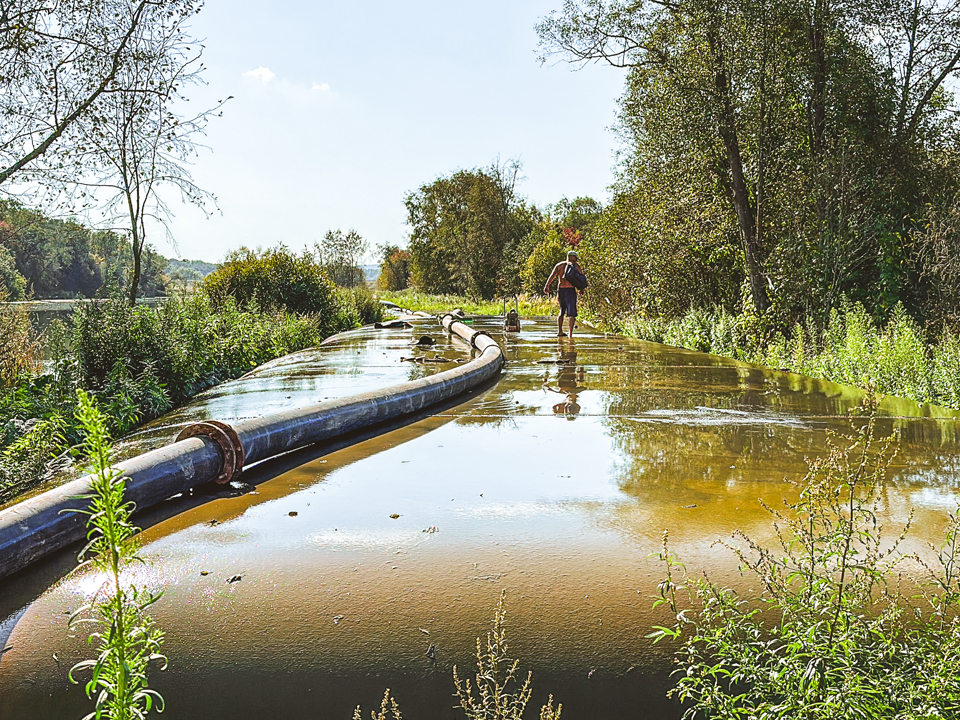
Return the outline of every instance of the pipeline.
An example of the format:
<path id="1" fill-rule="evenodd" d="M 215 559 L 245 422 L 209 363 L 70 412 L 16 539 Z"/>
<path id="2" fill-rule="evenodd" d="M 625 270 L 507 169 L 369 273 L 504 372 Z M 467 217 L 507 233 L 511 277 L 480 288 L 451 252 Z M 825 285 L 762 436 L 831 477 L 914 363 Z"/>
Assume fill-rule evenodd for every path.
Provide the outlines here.
<path id="1" fill-rule="evenodd" d="M 456 368 L 388 388 L 251 419 L 240 420 L 231 425 L 217 421 L 200 422 L 185 428 L 174 443 L 115 465 L 127 477 L 125 497 L 141 510 L 210 480 L 225 483 L 235 478 L 244 466 L 382 422 L 397 419 L 463 393 L 498 375 L 504 362 L 501 348 L 491 337 L 464 324 L 452 313 L 440 318 L 444 329 L 470 343 L 478 353 L 474 359 Z M 72 511 L 86 507 L 82 496 L 91 493 L 91 477 L 85 476 L 0 511 L 0 579 L 86 536 L 86 515 Z"/>

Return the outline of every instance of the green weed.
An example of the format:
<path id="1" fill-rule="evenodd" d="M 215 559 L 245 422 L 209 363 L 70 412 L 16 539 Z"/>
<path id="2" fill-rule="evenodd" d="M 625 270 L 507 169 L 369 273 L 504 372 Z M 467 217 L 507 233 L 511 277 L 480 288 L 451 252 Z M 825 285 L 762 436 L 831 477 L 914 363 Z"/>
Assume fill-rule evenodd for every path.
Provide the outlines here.
<path id="1" fill-rule="evenodd" d="M 900 305 L 895 307 L 885 325 L 879 326 L 859 303 L 843 303 L 840 309 L 833 310 L 825 327 L 796 324 L 786 333 L 766 327 L 765 322 L 750 313 L 736 315 L 720 310 L 693 310 L 674 320 L 635 318 L 626 324 L 625 333 L 646 340 L 690 349 L 800 373 L 862 388 L 874 388 L 882 393 L 960 409 L 960 339 L 949 331 L 934 343 L 928 343 L 921 329 Z"/>
<path id="2" fill-rule="evenodd" d="M 651 635 L 654 641 L 669 638 L 681 641 L 673 695 L 685 703 L 685 718 L 778 718 L 819 719 L 956 717 L 960 709 L 960 624 L 957 617 L 960 516 L 950 514 L 944 541 L 931 564 L 898 550 L 910 523 L 893 539 L 884 538 L 878 514 L 883 504 L 883 477 L 892 459 L 890 440 L 876 441 L 872 416 L 851 439 L 834 439 L 827 457 L 812 461 L 798 500 L 781 511 L 769 508 L 780 543 L 769 548 L 738 532 L 739 544 L 722 543 L 738 556 L 743 572 L 763 589 L 756 597 L 743 597 L 704 578 L 684 580 L 684 568 L 670 551 L 666 533 L 660 558 L 667 570 L 656 605 L 667 605 L 676 619 L 672 627 L 656 627 Z M 680 602 L 681 591 L 687 591 L 690 604 Z M 909 569 L 920 569 L 919 577 L 910 577 Z"/>
<path id="3" fill-rule="evenodd" d="M 485 645 L 478 636 L 476 653 L 477 671 L 474 679 L 466 678 L 462 682 L 454 665 L 453 678 L 459 704 L 469 720 L 521 720 L 532 693 L 532 672 L 528 672 L 521 685 L 519 677 L 519 660 L 509 658 L 505 627 L 505 591 L 502 591 L 496 607 L 492 630 L 487 633 Z M 395 720 L 401 720 L 399 706 L 388 689 L 385 693 L 379 714 L 371 712 L 372 720 L 387 720 L 388 714 Z M 549 695 L 548 703 L 541 708 L 540 720 L 561 720 L 562 705 L 553 706 L 553 696 Z M 354 720 L 361 720 L 361 710 L 358 705 L 354 713 Z"/>
<path id="4" fill-rule="evenodd" d="M 166 665 L 166 660 L 159 652 L 164 637 L 144 611 L 161 596 L 130 584 L 123 577 L 124 571 L 134 563 L 141 561 L 133 538 L 140 530 L 131 523 L 134 505 L 124 500 L 125 478 L 111 466 L 110 442 L 106 427 L 106 418 L 95 406 L 89 395 L 79 391 L 77 417 L 84 433 L 82 452 L 90 461 L 92 493 L 84 498 L 90 501 L 88 509 L 75 511 L 87 515 L 88 542 L 80 554 L 81 563 L 91 563 L 105 578 L 93 601 L 77 610 L 70 618 L 71 628 L 85 622 L 97 628 L 89 637 L 89 642 L 97 647 L 98 657 L 78 662 L 69 672 L 70 681 L 78 684 L 77 673 L 90 671 L 90 679 L 84 684 L 87 697 L 95 700 L 95 708 L 85 719 L 133 720 L 145 717 L 155 705 L 160 712 L 164 705 L 162 697 L 148 686 L 149 663 L 156 661 Z"/>

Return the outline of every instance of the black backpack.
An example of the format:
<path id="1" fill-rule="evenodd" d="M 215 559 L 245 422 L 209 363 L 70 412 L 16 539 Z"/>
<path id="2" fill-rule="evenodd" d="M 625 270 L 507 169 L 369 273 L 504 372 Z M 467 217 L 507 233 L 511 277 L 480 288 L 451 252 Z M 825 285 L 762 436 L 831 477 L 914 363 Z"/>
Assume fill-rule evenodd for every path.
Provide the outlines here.
<path id="1" fill-rule="evenodd" d="M 582 273 L 578 271 L 576 266 L 574 263 L 568 261 L 567 266 L 564 272 L 564 279 L 568 282 L 575 288 L 579 290 L 583 290 L 587 287 L 588 283 L 586 276 Z"/>

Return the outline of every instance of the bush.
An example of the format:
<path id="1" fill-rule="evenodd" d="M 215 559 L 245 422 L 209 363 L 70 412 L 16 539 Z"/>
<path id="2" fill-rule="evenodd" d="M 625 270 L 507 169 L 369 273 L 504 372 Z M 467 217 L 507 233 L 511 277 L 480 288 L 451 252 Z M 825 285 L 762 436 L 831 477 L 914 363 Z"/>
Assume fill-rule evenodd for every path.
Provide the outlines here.
<path id="1" fill-rule="evenodd" d="M 366 325 L 382 321 L 384 317 L 384 311 L 383 307 L 370 291 L 364 287 L 340 288 L 338 292 L 344 324 L 352 327 L 358 325 Z"/>
<path id="2" fill-rule="evenodd" d="M 282 246 L 260 253 L 244 248 L 229 255 L 225 263 L 203 280 L 203 287 L 217 308 L 222 305 L 232 296 L 242 309 L 255 304 L 258 308 L 283 308 L 293 313 L 316 314 L 332 327 L 336 324 L 337 307 L 335 287 L 318 262 L 308 253 L 297 255 Z"/>
<path id="3" fill-rule="evenodd" d="M 885 473 L 893 457 L 887 445 L 874 441 L 872 417 L 851 441 L 834 443 L 828 455 L 812 462 L 798 501 L 773 514 L 779 545 L 767 548 L 738 532 L 741 544 L 729 548 L 737 555 L 743 572 L 763 590 L 755 598 L 743 597 L 704 578 L 682 585 L 682 567 L 670 553 L 665 533 L 661 559 L 668 570 L 657 605 L 668 604 L 677 619 L 672 628 L 658 627 L 650 637 L 683 639 L 675 688 L 670 692 L 686 704 L 686 718 L 798 718 L 832 720 L 860 718 L 955 718 L 960 710 L 960 624 L 955 613 L 960 594 L 956 565 L 960 557 L 960 514 L 950 515 L 944 541 L 931 564 L 897 550 L 906 530 L 891 541 L 881 537 L 877 510 L 883 505 Z M 922 580 L 905 580 L 903 567 L 912 562 Z M 681 609 L 680 590 L 689 589 L 692 606 Z"/>

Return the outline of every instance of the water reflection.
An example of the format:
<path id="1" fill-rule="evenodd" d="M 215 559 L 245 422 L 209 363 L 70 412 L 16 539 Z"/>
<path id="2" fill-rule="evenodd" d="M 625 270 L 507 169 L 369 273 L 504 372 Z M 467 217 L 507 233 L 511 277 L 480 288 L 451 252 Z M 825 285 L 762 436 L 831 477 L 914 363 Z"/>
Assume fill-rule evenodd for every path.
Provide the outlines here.
<path id="1" fill-rule="evenodd" d="M 544 377 L 543 389 L 564 396 L 563 400 L 553 405 L 552 409 L 555 414 L 567 417 L 572 421 L 581 410 L 581 406 L 577 402 L 579 393 L 587 388 L 582 386 L 585 378 L 585 369 L 577 364 L 576 342 L 572 337 L 559 340 L 557 366 L 556 387 L 551 386 L 549 373 Z"/>
<path id="2" fill-rule="evenodd" d="M 787 482 L 804 476 L 807 460 L 826 451 L 829 433 L 850 432 L 862 394 L 856 390 L 662 346 L 589 334 L 558 342 L 555 323 L 524 321 L 524 333 L 503 338 L 507 365 L 499 383 L 413 424 L 349 447 L 301 454 L 253 469 L 265 480 L 253 491 L 217 497 L 204 504 L 183 499 L 180 514 L 153 526 L 142 537 L 152 580 L 167 588 L 156 608 L 157 622 L 166 630 L 171 667 L 156 680 L 178 718 L 349 717 L 357 703 L 373 706 L 389 685 L 409 717 L 449 719 L 451 665 L 470 666 L 476 637 L 486 632 L 500 590 L 506 588 L 511 648 L 534 673 L 535 687 L 558 697 L 571 716 L 612 718 L 679 717 L 679 708 L 662 699 L 671 648 L 644 640 L 652 624 L 666 621 L 650 609 L 662 569 L 648 559 L 667 528 L 688 569 L 743 588 L 735 557 L 712 543 L 739 528 L 761 539 L 771 534 L 770 518 L 759 501 L 776 507 L 796 490 Z M 130 442 L 142 444 L 191 417 L 264 412 L 266 408 L 369 389 L 444 369 L 445 365 L 401 363 L 422 330 L 348 334 L 329 347 L 275 363 L 169 417 Z M 81 639 L 67 637 L 64 613 L 83 600 L 83 574 L 68 577 L 30 605 L 26 591 L 0 592 L 0 628 L 16 625 L 0 664 L 0 719 L 83 715 L 82 691 L 67 684 L 64 668 L 85 652 Z M 899 452 L 884 489 L 881 511 L 888 522 L 914 515 L 915 545 L 942 535 L 944 512 L 956 506 L 959 471 L 955 413 L 885 398 L 878 432 L 900 432 Z M 431 330 L 441 345 L 419 354 L 467 357 L 470 352 Z M 498 322 L 477 325 L 497 336 Z M 430 644 L 436 647 L 436 664 L 424 655 Z"/>

